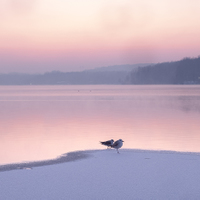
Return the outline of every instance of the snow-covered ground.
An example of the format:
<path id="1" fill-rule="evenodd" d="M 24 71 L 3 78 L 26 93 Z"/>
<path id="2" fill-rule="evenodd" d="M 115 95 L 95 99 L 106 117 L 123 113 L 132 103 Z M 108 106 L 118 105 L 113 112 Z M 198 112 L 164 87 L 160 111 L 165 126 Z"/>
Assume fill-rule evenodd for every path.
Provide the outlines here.
<path id="1" fill-rule="evenodd" d="M 0 172 L 0 199 L 5 200 L 82 200 L 86 200 L 121 199 L 142 200 L 200 200 L 200 154 L 194 153 L 185 153 L 165 151 L 154 151 L 136 150 L 120 149 L 120 154 L 117 154 L 115 149 L 107 149 L 105 150 L 100 150 L 80 152 L 78 156 L 83 159 L 76 160 L 76 153 L 73 154 L 75 161 L 72 159 L 60 164 L 49 165 L 37 167 L 33 166 L 32 170 L 22 169 Z"/>

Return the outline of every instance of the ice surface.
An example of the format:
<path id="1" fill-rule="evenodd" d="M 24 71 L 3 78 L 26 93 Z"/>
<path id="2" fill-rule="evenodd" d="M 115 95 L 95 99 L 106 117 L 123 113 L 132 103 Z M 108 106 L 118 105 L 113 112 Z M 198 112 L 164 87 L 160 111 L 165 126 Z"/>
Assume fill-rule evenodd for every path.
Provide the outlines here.
<path id="1" fill-rule="evenodd" d="M 79 152 L 85 159 L 72 159 L 71 162 L 62 162 L 62 164 L 41 166 L 39 167 L 27 166 L 33 170 L 20 170 L 4 171 L 0 173 L 0 189 L 1 199 L 8 200 L 18 199 L 23 200 L 35 200 L 44 199 L 53 200 L 57 199 L 61 200 L 68 199 L 76 200 L 81 199 L 90 199 L 94 200 L 103 199 L 131 199 L 136 200 L 140 199 L 145 200 L 155 199 L 170 200 L 168 199 L 179 200 L 190 199 L 195 200 L 200 199 L 200 155 L 196 153 L 185 153 L 161 151 L 152 151 L 134 150 L 120 149 L 120 154 L 116 154 L 116 150 L 110 149 L 104 150 Z M 71 156 L 77 158 L 76 153 L 72 153 Z"/>

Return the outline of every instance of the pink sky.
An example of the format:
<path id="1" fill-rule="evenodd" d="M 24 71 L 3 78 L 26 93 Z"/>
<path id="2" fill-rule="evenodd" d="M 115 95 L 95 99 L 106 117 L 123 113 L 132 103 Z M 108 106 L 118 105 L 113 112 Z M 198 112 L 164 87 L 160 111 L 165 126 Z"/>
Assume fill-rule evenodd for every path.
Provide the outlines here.
<path id="1" fill-rule="evenodd" d="M 200 1 L 196 0 L 178 0 L 174 1 L 170 0 L 108 0 L 78 0 L 74 1 L 70 0 L 66 1 L 56 0 L 0 0 L 0 73 L 11 72 L 42 72 L 55 70 L 66 71 L 75 71 L 104 66 L 121 64 L 152 63 L 179 60 L 185 57 L 195 57 L 200 55 L 200 25 L 199 21 L 200 17 Z"/>

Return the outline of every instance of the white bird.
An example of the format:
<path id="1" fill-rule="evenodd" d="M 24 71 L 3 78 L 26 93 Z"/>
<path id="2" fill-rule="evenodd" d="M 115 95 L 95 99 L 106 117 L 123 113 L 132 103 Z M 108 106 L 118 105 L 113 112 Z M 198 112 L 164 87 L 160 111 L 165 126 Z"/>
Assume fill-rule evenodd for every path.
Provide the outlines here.
<path id="1" fill-rule="evenodd" d="M 120 152 L 117 150 L 123 146 L 123 142 L 124 142 L 122 139 L 118 139 L 120 140 L 115 141 L 113 145 L 111 147 L 116 149 L 117 151 L 118 154 Z"/>
<path id="2" fill-rule="evenodd" d="M 101 142 L 100 141 L 101 144 L 107 146 L 108 147 L 112 147 L 112 146 L 114 142 L 114 140 L 112 139 L 107 141 Z"/>

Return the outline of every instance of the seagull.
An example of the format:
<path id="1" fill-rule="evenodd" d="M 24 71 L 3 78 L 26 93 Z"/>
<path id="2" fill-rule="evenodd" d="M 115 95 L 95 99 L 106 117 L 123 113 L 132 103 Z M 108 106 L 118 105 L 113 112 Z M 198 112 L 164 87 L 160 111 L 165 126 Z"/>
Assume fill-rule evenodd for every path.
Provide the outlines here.
<path id="1" fill-rule="evenodd" d="M 112 146 L 114 142 L 114 140 L 112 139 L 107 141 L 101 142 L 100 141 L 101 144 L 107 146 L 108 147 L 112 147 Z"/>
<path id="2" fill-rule="evenodd" d="M 118 154 L 120 152 L 117 150 L 123 146 L 123 142 L 124 142 L 122 139 L 118 139 L 120 140 L 115 141 L 113 145 L 111 147 L 116 149 L 117 151 Z"/>

